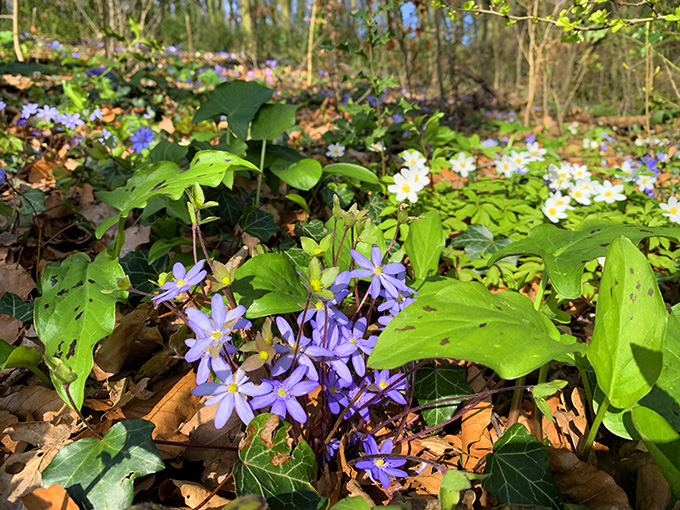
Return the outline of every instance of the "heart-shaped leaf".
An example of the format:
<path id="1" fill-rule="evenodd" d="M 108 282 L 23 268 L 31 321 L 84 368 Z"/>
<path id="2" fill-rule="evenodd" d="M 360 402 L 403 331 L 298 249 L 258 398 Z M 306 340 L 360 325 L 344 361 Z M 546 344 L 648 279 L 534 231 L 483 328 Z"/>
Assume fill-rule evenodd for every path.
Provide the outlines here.
<path id="1" fill-rule="evenodd" d="M 10 292 L 6 292 L 0 299 L 0 313 L 11 316 L 23 322 L 26 322 L 33 319 L 33 311 L 34 305 L 31 303 L 23 302 L 19 296 Z"/>
<path id="2" fill-rule="evenodd" d="M 281 169 L 274 167 L 270 168 L 272 172 L 283 181 L 290 185 L 291 187 L 303 190 L 308 190 L 314 187 L 320 180 L 322 173 L 321 165 L 317 160 L 310 158 L 304 158 L 292 164 L 287 169 Z"/>
<path id="3" fill-rule="evenodd" d="M 553 225 L 543 224 L 531 230 L 526 238 L 515 242 L 494 254 L 490 260 L 489 266 L 502 258 L 513 255 L 536 255 L 542 258 L 554 289 L 562 296 L 572 299 L 581 296 L 581 285 L 583 269 L 588 262 L 605 255 L 610 244 L 616 237 L 623 235 L 635 243 L 647 237 L 670 237 L 680 241 L 680 227 L 645 227 L 612 223 L 596 220 L 583 222 L 575 232 L 561 229 Z"/>
<path id="4" fill-rule="evenodd" d="M 588 347 L 587 354 L 597 376 L 597 383 L 614 407 L 625 409 L 636 403 L 650 391 L 661 373 L 663 349 L 668 317 L 663 300 L 658 288 L 655 275 L 644 255 L 625 236 L 614 239 L 609 249 L 601 283 L 593 335 Z"/>
<path id="5" fill-rule="evenodd" d="M 512 243 L 512 240 L 505 238 L 495 239 L 492 233 L 486 226 L 472 223 L 464 233 L 456 237 L 453 242 L 453 246 L 463 248 L 466 254 L 472 259 L 483 257 L 489 254 L 493 254 Z"/>
<path id="6" fill-rule="evenodd" d="M 265 104 L 259 108 L 252 122 L 251 131 L 251 140 L 273 140 L 283 133 L 287 129 L 295 125 L 296 121 L 295 114 L 299 106 L 288 104 Z"/>
<path id="7" fill-rule="evenodd" d="M 414 395 L 420 405 L 443 399 L 466 396 L 474 393 L 466 378 L 466 370 L 462 367 L 455 365 L 437 365 L 427 364 L 417 370 L 414 391 Z M 420 411 L 428 427 L 437 426 L 452 418 L 461 401 L 449 401 Z"/>
<path id="8" fill-rule="evenodd" d="M 291 426 L 274 414 L 264 413 L 251 420 L 246 429 L 246 436 L 242 441 L 239 448 L 239 462 L 233 466 L 233 473 L 237 495 L 256 494 L 266 498 L 272 510 L 316 510 L 322 498 L 313 487 L 312 482 L 316 476 L 317 466 L 315 456 L 312 450 L 304 440 L 300 441 L 295 449 L 291 451 L 291 439 L 288 435 Z"/>
<path id="9" fill-rule="evenodd" d="M 165 468 L 151 436 L 154 427 L 153 423 L 140 419 L 122 420 L 110 428 L 102 439 L 88 438 L 78 440 L 62 447 L 42 473 L 43 488 L 60 483 L 81 507 L 87 510 L 123 510 L 132 503 L 134 492 L 133 482 L 135 478 L 160 471 Z"/>
<path id="10" fill-rule="evenodd" d="M 128 292 L 102 293 L 102 290 L 117 289 L 117 279 L 126 276 L 121 266 L 105 252 L 100 253 L 93 262 L 86 254 L 80 252 L 70 256 L 61 263 L 50 263 L 45 267 L 41 282 L 42 296 L 35 300 L 35 327 L 39 337 L 45 346 L 45 358 L 56 356 L 79 376 L 70 386 L 70 393 L 78 409 L 83 403 L 85 382 L 92 369 L 93 363 L 93 349 L 95 344 L 113 331 L 115 324 L 115 304 L 118 299 L 126 297 Z M 60 382 L 53 378 L 58 393 L 64 401 L 69 402 Z"/>
<path id="11" fill-rule="evenodd" d="M 501 504 L 528 505 L 536 505 L 561 510 L 563 507 L 548 459 L 548 453 L 544 446 L 522 424 L 516 423 L 505 431 L 502 437 L 494 444 L 493 453 L 487 457 L 487 462 L 484 472 L 490 476 L 482 481 L 482 487 L 493 494 Z"/>
<path id="12" fill-rule="evenodd" d="M 368 362 L 371 367 L 383 369 L 397 367 L 414 360 L 439 357 L 465 360 L 480 363 L 493 369 L 504 379 L 514 379 L 522 376 L 563 354 L 585 350 L 585 345 L 577 343 L 571 345 L 560 342 L 560 333 L 548 318 L 535 310 L 532 301 L 520 294 L 511 291 L 494 294 L 478 282 L 461 282 L 417 299 L 392 320 L 381 334 Z M 521 345 L 521 356 L 516 354 Z"/>

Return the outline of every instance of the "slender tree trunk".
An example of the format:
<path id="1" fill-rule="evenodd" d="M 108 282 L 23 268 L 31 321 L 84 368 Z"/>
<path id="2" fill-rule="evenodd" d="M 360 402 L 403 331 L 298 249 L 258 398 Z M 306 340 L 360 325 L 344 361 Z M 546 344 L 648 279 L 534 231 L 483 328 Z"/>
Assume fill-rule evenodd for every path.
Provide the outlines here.
<path id="1" fill-rule="evenodd" d="M 317 0 L 311 0 L 311 13 L 307 49 L 307 74 L 306 83 L 307 87 L 311 86 L 312 81 L 313 65 L 313 44 L 317 10 L 318 2 Z"/>

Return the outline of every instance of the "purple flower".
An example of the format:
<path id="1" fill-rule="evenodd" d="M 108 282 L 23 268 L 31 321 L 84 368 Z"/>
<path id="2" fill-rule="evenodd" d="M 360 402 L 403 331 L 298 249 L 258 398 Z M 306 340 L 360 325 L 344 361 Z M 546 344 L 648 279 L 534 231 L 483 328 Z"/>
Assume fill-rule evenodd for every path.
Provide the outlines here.
<path id="1" fill-rule="evenodd" d="M 308 370 L 306 366 L 298 366 L 288 378 L 283 381 L 265 381 L 271 385 L 271 392 L 255 397 L 251 402 L 252 409 L 260 409 L 271 405 L 271 412 L 285 419 L 288 413 L 292 418 L 299 423 L 305 423 L 307 420 L 307 416 L 301 404 L 297 401 L 295 397 L 303 396 L 318 388 L 319 384 L 317 381 L 301 381 Z"/>
<path id="2" fill-rule="evenodd" d="M 382 371 L 374 370 L 374 383 L 381 391 L 386 389 L 389 386 L 396 382 L 397 383 L 384 393 L 385 395 L 398 404 L 404 405 L 408 404 L 406 400 L 399 390 L 406 390 L 406 382 L 402 373 L 396 374 L 390 377 L 388 368 Z"/>
<path id="3" fill-rule="evenodd" d="M 3 111 L 5 109 L 6 105 L 6 103 L 4 101 L 0 100 L 0 111 Z"/>
<path id="4" fill-rule="evenodd" d="M 59 111 L 53 107 L 45 104 L 42 108 L 37 111 L 36 117 L 49 122 L 55 119 L 59 115 Z"/>
<path id="5" fill-rule="evenodd" d="M 202 270 L 205 259 L 202 259 L 187 272 L 184 266 L 180 263 L 175 263 L 173 267 L 173 281 L 165 282 L 160 288 L 166 292 L 159 294 L 151 300 L 157 305 L 162 302 L 174 299 L 180 293 L 188 291 L 192 286 L 197 285 L 206 277 L 208 271 Z"/>
<path id="6" fill-rule="evenodd" d="M 332 414 L 339 414 L 349 402 L 346 396 L 342 390 L 349 385 L 341 379 L 333 372 L 329 372 L 328 377 L 325 383 L 325 387 L 328 407 Z"/>
<path id="7" fill-rule="evenodd" d="M 100 108 L 96 108 L 95 110 L 90 113 L 89 118 L 90 121 L 95 121 L 95 119 L 100 120 L 102 120 L 102 111 Z"/>
<path id="8" fill-rule="evenodd" d="M 197 382 L 202 383 L 208 380 L 211 368 L 215 371 L 226 368 L 226 363 L 222 356 L 223 350 L 232 355 L 238 349 L 228 342 L 231 338 L 230 334 L 232 330 L 251 327 L 251 322 L 241 318 L 247 309 L 241 305 L 227 312 L 222 295 L 216 292 L 211 299 L 211 316 L 192 307 L 186 310 L 189 325 L 196 335 L 196 339 L 189 339 L 184 342 L 190 347 L 185 356 L 187 362 L 192 363 L 200 359 L 197 375 Z"/>
<path id="9" fill-rule="evenodd" d="M 67 113 L 59 115 L 54 119 L 68 129 L 74 130 L 78 126 L 85 124 L 80 118 L 80 114 L 78 113 L 70 114 Z"/>
<path id="10" fill-rule="evenodd" d="M 403 122 L 403 115 L 399 114 L 400 113 L 395 113 L 392 117 L 392 121 L 395 123 L 399 123 Z"/>
<path id="11" fill-rule="evenodd" d="M 134 144 L 130 147 L 138 154 L 142 153 L 143 149 L 148 149 L 150 145 L 154 140 L 155 136 L 152 132 L 150 127 L 143 126 L 128 138 Z"/>
<path id="12" fill-rule="evenodd" d="M 244 372 L 239 369 L 234 375 L 228 367 L 223 370 L 216 370 L 216 376 L 221 382 L 209 382 L 201 384 L 192 390 L 192 395 L 203 396 L 212 396 L 204 404 L 208 406 L 219 404 L 215 416 L 215 426 L 218 430 L 225 425 L 233 413 L 234 409 L 243 423 L 247 425 L 252 419 L 254 415 L 251 405 L 247 401 L 245 396 L 257 396 L 266 394 L 271 391 L 271 386 L 265 382 L 258 386 L 250 382 Z"/>
<path id="13" fill-rule="evenodd" d="M 398 468 L 407 463 L 406 459 L 393 459 L 371 458 L 356 462 L 355 467 L 366 470 L 370 478 L 374 483 L 379 481 L 387 491 L 391 483 L 390 476 L 397 477 L 406 477 L 409 475 L 404 471 Z M 393 449 L 393 443 L 391 439 L 385 440 L 378 451 L 378 449 L 375 439 L 370 434 L 363 442 L 364 450 L 368 455 L 385 454 L 391 454 Z"/>
<path id="14" fill-rule="evenodd" d="M 378 299 L 382 285 L 390 295 L 397 296 L 400 290 L 408 292 L 407 287 L 394 276 L 405 272 L 404 266 L 400 263 L 392 263 L 382 266 L 382 254 L 380 248 L 374 244 L 371 249 L 371 258 L 370 260 L 356 250 L 350 250 L 351 255 L 355 262 L 361 268 L 353 270 L 350 274 L 351 278 L 371 278 L 370 290 L 372 299 Z"/>
<path id="15" fill-rule="evenodd" d="M 347 327 L 342 330 L 346 341 L 350 344 L 354 344 L 358 347 L 351 356 L 352 364 L 357 374 L 362 378 L 365 374 L 365 363 L 362 352 L 369 356 L 377 343 L 377 336 L 372 336 L 367 339 L 363 339 L 367 325 L 367 319 L 362 317 L 356 321 L 352 328 Z"/>
<path id="16" fill-rule="evenodd" d="M 336 451 L 338 451 L 340 447 L 341 441 L 339 440 L 331 440 L 327 446 L 326 444 L 325 455 L 326 462 L 330 462 L 335 455 Z"/>
<path id="17" fill-rule="evenodd" d="M 307 376 L 313 380 L 318 381 L 319 377 L 315 364 L 310 356 L 330 356 L 331 354 L 328 350 L 315 345 L 310 345 L 312 340 L 301 334 L 299 340 L 290 326 L 285 319 L 281 317 L 276 317 L 276 323 L 281 335 L 288 345 L 288 346 L 283 345 L 276 350 L 283 350 L 283 354 L 274 365 L 271 372 L 272 376 L 278 376 L 289 370 L 292 365 L 297 351 L 296 362 L 305 366 L 309 369 Z"/>
<path id="18" fill-rule="evenodd" d="M 0 168 L 0 186 L 1 186 L 5 183 L 6 177 L 6 170 Z"/>
<path id="19" fill-rule="evenodd" d="M 370 418 L 369 402 L 371 402 L 375 396 L 375 393 L 364 390 L 358 398 L 345 414 L 345 419 L 349 418 L 358 412 L 361 418 L 368 422 Z M 353 400 L 362 387 L 353 383 L 345 392 L 346 402 L 348 403 Z"/>
<path id="20" fill-rule="evenodd" d="M 527 144 L 530 144 L 535 142 L 536 140 L 536 138 L 534 134 L 531 134 L 527 136 L 525 140 Z"/>
<path id="21" fill-rule="evenodd" d="M 27 119 L 32 115 L 36 114 L 36 113 L 38 109 L 38 105 L 34 103 L 29 103 L 22 106 L 21 118 L 23 119 Z"/>

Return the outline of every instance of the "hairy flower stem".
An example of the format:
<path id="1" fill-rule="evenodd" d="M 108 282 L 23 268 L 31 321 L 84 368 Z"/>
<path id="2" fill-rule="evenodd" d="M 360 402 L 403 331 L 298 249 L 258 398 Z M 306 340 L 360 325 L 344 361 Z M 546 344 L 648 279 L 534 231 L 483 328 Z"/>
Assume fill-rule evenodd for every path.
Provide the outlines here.
<path id="1" fill-rule="evenodd" d="M 312 295 L 311 291 L 308 295 L 304 308 L 302 313 L 301 322 L 298 326 L 298 331 L 296 337 L 295 346 L 293 355 L 293 359 L 288 374 L 289 376 L 295 368 L 299 346 L 300 341 L 303 327 L 305 322 L 306 314 L 308 310 Z"/>
<path id="2" fill-rule="evenodd" d="M 348 411 L 358 400 L 365 390 L 368 384 L 365 381 L 354 396 L 340 413 L 333 426 L 324 441 L 324 446 L 328 445 L 337 429 L 344 418 L 345 415 Z"/>
<path id="3" fill-rule="evenodd" d="M 255 205 L 258 206 L 260 205 L 261 194 L 262 182 L 264 170 L 264 165 L 266 150 L 266 138 L 262 142 L 262 146 L 260 158 L 260 173 L 258 174 L 256 196 Z"/>
<path id="4" fill-rule="evenodd" d="M 76 413 L 85 426 L 97 437 L 101 439 L 105 436 L 98 430 L 92 427 L 80 410 L 76 405 L 71 395 L 69 390 L 70 384 L 65 382 L 62 387 L 66 396 L 71 407 Z"/>

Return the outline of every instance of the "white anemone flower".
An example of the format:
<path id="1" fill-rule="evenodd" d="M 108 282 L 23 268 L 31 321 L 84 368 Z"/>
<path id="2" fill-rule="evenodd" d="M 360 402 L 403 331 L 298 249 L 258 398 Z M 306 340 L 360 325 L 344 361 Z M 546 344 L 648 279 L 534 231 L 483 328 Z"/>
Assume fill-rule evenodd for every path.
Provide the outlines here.
<path id="1" fill-rule="evenodd" d="M 372 152 L 375 152 L 380 153 L 384 151 L 384 146 L 382 142 L 381 141 L 377 141 L 368 146 L 368 150 Z"/>
<path id="2" fill-rule="evenodd" d="M 582 179 L 577 181 L 570 188 L 569 195 L 578 203 L 582 205 L 590 205 L 591 201 L 590 199 L 592 192 L 592 185 L 589 179 Z"/>
<path id="3" fill-rule="evenodd" d="M 401 174 L 394 174 L 394 184 L 389 186 L 387 188 L 390 193 L 395 193 L 397 202 L 402 202 L 407 199 L 412 203 L 417 203 L 417 193 L 419 189 L 412 178 L 408 178 Z"/>
<path id="4" fill-rule="evenodd" d="M 680 224 L 680 204 L 676 197 L 671 197 L 666 204 L 662 203 L 659 204 L 660 208 L 664 211 L 663 216 L 669 218 L 672 222 Z"/>
<path id="5" fill-rule="evenodd" d="M 400 172 L 407 181 L 412 181 L 415 188 L 416 193 L 425 187 L 430 181 L 428 176 L 429 170 L 424 165 L 419 167 L 411 168 L 402 168 L 401 172 Z"/>
<path id="6" fill-rule="evenodd" d="M 328 146 L 328 150 L 326 153 L 326 157 L 336 158 L 340 158 L 344 155 L 346 147 L 338 143 L 333 143 Z"/>
<path id="7" fill-rule="evenodd" d="M 568 218 L 568 216 L 566 207 L 557 205 L 553 198 L 548 198 L 545 202 L 541 209 L 544 214 L 550 221 L 554 223 L 558 223 L 562 219 Z"/>
<path id="8" fill-rule="evenodd" d="M 468 156 L 464 153 L 460 153 L 455 157 L 452 158 L 448 161 L 451 163 L 453 171 L 460 174 L 462 177 L 467 178 L 470 171 L 474 171 L 476 167 L 473 156 Z"/>
<path id="9" fill-rule="evenodd" d="M 503 156 L 495 161 L 495 168 L 496 172 L 503 175 L 507 178 L 509 178 L 516 172 L 518 168 L 513 162 L 509 156 Z"/>
<path id="10" fill-rule="evenodd" d="M 622 192 L 624 187 L 623 184 L 614 185 L 609 181 L 605 181 L 601 184 L 597 184 L 593 190 L 596 195 L 594 198 L 594 202 L 603 202 L 611 204 L 617 201 L 622 201 L 626 200 L 626 196 Z"/>
<path id="11" fill-rule="evenodd" d="M 404 161 L 404 163 L 408 168 L 412 168 L 421 166 L 425 166 L 427 161 L 420 152 L 414 150 L 412 151 L 404 151 L 401 155 Z"/>
<path id="12" fill-rule="evenodd" d="M 532 161 L 544 161 L 546 157 L 544 157 L 547 152 L 547 150 L 540 147 L 538 142 L 534 142 L 526 145 L 526 152 L 528 152 L 530 156 Z"/>
<path id="13" fill-rule="evenodd" d="M 652 175 L 638 175 L 635 181 L 638 186 L 640 191 L 653 191 L 655 184 L 657 180 L 657 177 Z"/>

